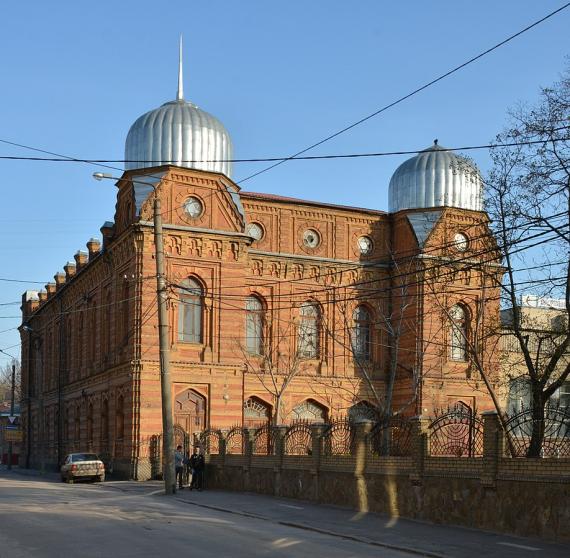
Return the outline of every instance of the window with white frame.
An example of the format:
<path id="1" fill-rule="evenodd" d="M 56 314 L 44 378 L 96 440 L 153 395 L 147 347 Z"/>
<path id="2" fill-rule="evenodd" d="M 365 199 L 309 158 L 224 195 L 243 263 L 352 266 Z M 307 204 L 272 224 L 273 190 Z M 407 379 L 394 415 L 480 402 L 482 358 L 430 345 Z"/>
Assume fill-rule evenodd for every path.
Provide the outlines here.
<path id="1" fill-rule="evenodd" d="M 371 356 L 371 318 L 369 310 L 364 306 L 361 305 L 356 308 L 353 314 L 354 325 L 352 332 L 352 339 L 351 339 L 354 358 L 358 360 L 369 361 Z"/>
<path id="2" fill-rule="evenodd" d="M 467 361 L 467 347 L 468 323 L 466 310 L 460 305 L 455 305 L 449 310 L 450 324 L 450 359 L 457 361 Z"/>
<path id="3" fill-rule="evenodd" d="M 245 319 L 246 343 L 247 353 L 259 355 L 263 353 L 263 339 L 264 317 L 264 312 L 263 305 L 260 299 L 255 296 L 249 296 L 246 298 L 245 309 L 246 314 Z"/>
<path id="4" fill-rule="evenodd" d="M 319 340 L 320 312 L 318 306 L 313 303 L 306 302 L 301 305 L 300 312 L 300 320 L 298 332 L 298 345 L 297 350 L 299 358 L 317 358 L 319 354 Z"/>
<path id="5" fill-rule="evenodd" d="M 192 343 L 202 343 L 202 337 L 203 296 L 203 290 L 200 284 L 195 280 L 191 278 L 185 281 L 179 291 L 178 324 L 178 340 L 183 342 Z"/>

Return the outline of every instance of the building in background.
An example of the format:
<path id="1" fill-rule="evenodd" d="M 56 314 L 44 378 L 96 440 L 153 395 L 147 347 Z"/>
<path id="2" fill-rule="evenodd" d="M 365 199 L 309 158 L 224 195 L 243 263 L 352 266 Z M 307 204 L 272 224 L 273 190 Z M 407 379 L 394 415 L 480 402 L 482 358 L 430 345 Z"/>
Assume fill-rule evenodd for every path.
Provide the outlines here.
<path id="1" fill-rule="evenodd" d="M 127 169 L 118 182 L 115 218 L 101 227 L 102 241 L 92 238 L 41 292 L 26 291 L 22 305 L 22 383 L 23 463 L 32 466 L 55 466 L 68 451 L 96 451 L 126 477 L 148 478 L 148 462 L 162 430 L 152 203 L 154 185 L 162 201 L 169 302 L 170 359 L 175 424 L 190 435 L 209 427 L 254 426 L 298 420 L 323 421 L 342 414 L 356 419 L 381 414 L 430 415 L 438 408 L 459 402 L 473 410 L 491 408 L 490 398 L 470 360 L 468 347 L 479 327 L 496 325 L 499 316 L 498 287 L 502 271 L 482 203 L 481 182 L 474 166 L 436 143 L 398 167 L 390 182 L 389 212 L 330 204 L 244 191 L 231 178 L 232 144 L 228 133 L 218 119 L 185 100 L 180 86 L 177 99 L 143 115 L 131 127 L 126 142 Z M 498 374 L 498 358 L 493 349 L 481 344 L 482 358 L 491 376 Z"/>

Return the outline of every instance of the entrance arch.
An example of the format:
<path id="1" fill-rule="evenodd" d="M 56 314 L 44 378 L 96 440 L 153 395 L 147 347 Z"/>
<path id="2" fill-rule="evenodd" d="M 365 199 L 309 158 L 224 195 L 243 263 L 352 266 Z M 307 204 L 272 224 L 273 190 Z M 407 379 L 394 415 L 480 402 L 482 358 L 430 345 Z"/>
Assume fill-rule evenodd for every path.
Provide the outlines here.
<path id="1" fill-rule="evenodd" d="M 184 429 L 191 439 L 193 434 L 202 432 L 206 426 L 206 398 L 194 390 L 190 388 L 176 395 L 174 407 L 174 415 L 175 423 Z"/>

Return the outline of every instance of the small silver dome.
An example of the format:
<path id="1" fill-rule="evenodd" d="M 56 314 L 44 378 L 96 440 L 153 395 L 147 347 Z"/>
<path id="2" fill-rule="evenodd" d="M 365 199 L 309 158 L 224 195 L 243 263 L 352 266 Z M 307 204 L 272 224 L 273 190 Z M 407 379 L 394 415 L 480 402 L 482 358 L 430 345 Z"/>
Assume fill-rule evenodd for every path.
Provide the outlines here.
<path id="1" fill-rule="evenodd" d="M 230 136 L 220 121 L 190 102 L 180 99 L 167 103 L 139 117 L 131 127 L 127 136 L 125 148 L 126 170 L 157 166 L 168 164 L 184 167 L 219 172 L 231 177 L 232 166 L 230 162 L 207 162 L 209 161 L 232 160 L 233 150 Z"/>
<path id="2" fill-rule="evenodd" d="M 405 209 L 429 208 L 446 206 L 481 211 L 482 207 L 482 188 L 480 175 L 477 169 L 466 159 L 453 153 L 438 145 L 436 140 L 432 146 L 401 164 L 394 173 L 389 183 L 389 212 L 395 212 Z"/>

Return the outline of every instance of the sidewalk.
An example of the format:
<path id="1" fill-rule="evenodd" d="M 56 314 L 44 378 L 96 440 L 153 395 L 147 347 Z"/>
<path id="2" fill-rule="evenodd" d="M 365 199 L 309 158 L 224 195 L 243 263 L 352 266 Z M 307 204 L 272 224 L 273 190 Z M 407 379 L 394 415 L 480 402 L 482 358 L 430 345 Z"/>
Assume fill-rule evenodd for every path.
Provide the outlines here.
<path id="1" fill-rule="evenodd" d="M 567 558 L 570 554 L 570 545 L 558 544 L 460 527 L 433 524 L 401 518 L 394 519 L 375 513 L 360 514 L 355 511 L 336 507 L 255 494 L 215 491 L 196 492 L 185 489 L 176 493 L 177 499 L 193 506 L 249 517 L 255 519 L 322 533 L 346 539 L 355 540 L 376 546 L 407 551 L 417 555 L 434 557 L 480 558 L 483 553 L 486 557 L 514 558 L 537 553 L 549 558 Z"/>

